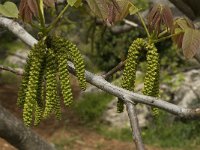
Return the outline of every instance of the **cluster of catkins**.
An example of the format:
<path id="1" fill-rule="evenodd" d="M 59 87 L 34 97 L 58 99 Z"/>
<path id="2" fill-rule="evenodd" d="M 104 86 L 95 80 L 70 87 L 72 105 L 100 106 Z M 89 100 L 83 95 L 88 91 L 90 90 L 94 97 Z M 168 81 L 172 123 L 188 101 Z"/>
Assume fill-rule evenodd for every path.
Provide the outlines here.
<path id="1" fill-rule="evenodd" d="M 146 50 L 147 52 L 146 56 L 147 62 L 147 70 L 145 75 L 144 84 L 143 94 L 146 95 L 156 97 L 160 96 L 159 95 L 159 67 L 160 69 L 159 60 L 159 55 L 157 51 L 157 49 L 153 43 L 150 43 L 144 39 L 139 38 L 135 40 L 129 48 L 128 53 L 127 59 L 122 77 L 122 87 L 128 90 L 133 91 L 134 91 L 135 82 L 136 76 L 136 72 L 139 61 L 139 55 L 141 52 L 141 50 Z M 119 99 L 117 105 L 117 111 L 119 112 L 123 112 L 124 107 L 124 103 L 123 100 Z M 158 110 L 154 109 L 153 110 L 154 114 L 158 114 Z"/>
<path id="2" fill-rule="evenodd" d="M 73 99 L 70 83 L 69 76 L 67 61 L 71 61 L 74 63 L 79 83 L 82 89 L 85 90 L 86 86 L 86 80 L 84 75 L 85 71 L 85 66 L 81 55 L 77 47 L 72 43 L 60 37 L 49 37 L 45 40 L 41 40 L 32 48 L 28 57 L 27 62 L 25 66 L 21 85 L 19 90 L 17 104 L 23 108 L 23 118 L 24 122 L 28 127 L 32 124 L 34 119 L 34 125 L 38 125 L 42 118 L 47 118 L 53 112 L 59 120 L 61 117 L 60 95 L 59 90 L 60 88 L 64 101 L 64 105 L 68 106 L 72 103 Z"/>

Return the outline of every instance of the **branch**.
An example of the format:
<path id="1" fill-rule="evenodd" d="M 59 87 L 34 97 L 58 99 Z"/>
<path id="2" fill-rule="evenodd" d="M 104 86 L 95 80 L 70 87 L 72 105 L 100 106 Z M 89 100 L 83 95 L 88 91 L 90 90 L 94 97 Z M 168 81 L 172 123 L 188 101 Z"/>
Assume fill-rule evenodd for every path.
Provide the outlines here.
<path id="1" fill-rule="evenodd" d="M 126 61 L 121 61 L 120 63 L 108 72 L 107 73 L 102 75 L 103 78 L 107 79 L 118 71 L 121 70 L 124 66 Z"/>
<path id="2" fill-rule="evenodd" d="M 192 19 L 192 20 L 196 18 L 194 11 L 182 0 L 168 0 L 172 3 L 179 9 L 187 16 L 191 19 Z"/>
<path id="3" fill-rule="evenodd" d="M 25 43 L 30 46 L 32 47 L 36 42 L 37 44 L 37 40 L 30 35 L 31 34 L 27 34 L 27 31 L 22 28 L 16 21 L 3 17 L 0 17 L 0 25 L 8 29 L 9 30 L 19 38 Z"/>
<path id="4" fill-rule="evenodd" d="M 192 109 L 188 108 L 184 108 L 168 102 L 161 99 L 156 98 L 139 94 L 129 91 L 111 84 L 104 79 L 103 77 L 95 75 L 88 71 L 86 71 L 85 74 L 87 82 L 88 82 L 102 90 L 111 94 L 117 97 L 126 101 L 134 103 L 135 102 L 144 104 L 156 107 L 164 110 L 168 112 L 183 118 L 200 118 L 200 108 Z M 9 19 L 2 17 L 0 17 L 0 25 L 5 24 L 6 21 L 11 22 L 11 24 L 6 23 L 7 25 L 6 27 L 12 32 L 13 32 L 20 37 L 22 41 L 23 41 L 30 46 L 33 46 L 36 42 L 36 40 L 28 33 L 16 22 L 12 21 Z M 75 69 L 72 63 L 69 63 L 69 71 L 73 74 L 75 75 Z M 13 26 L 13 22 L 16 26 L 12 28 L 9 26 Z M 22 30 L 25 32 L 20 32 Z M 15 31 L 20 31 L 18 32 Z"/>
<path id="5" fill-rule="evenodd" d="M 133 141 L 135 142 L 136 148 L 138 150 L 144 150 L 144 145 L 142 140 L 141 133 L 138 121 L 138 117 L 136 111 L 135 105 L 132 105 L 132 103 L 128 102 L 125 103 L 126 106 L 129 118 L 132 131 Z M 126 60 L 121 62 L 118 65 L 112 69 L 107 73 L 101 76 L 105 79 L 109 78 L 112 75 L 118 71 L 122 69 L 122 68 L 125 64 Z"/>
<path id="6" fill-rule="evenodd" d="M 85 74 L 87 82 L 88 82 L 93 85 L 104 91 L 109 93 L 112 95 L 124 100 L 125 102 L 129 102 L 133 103 L 135 102 L 144 104 L 156 107 L 164 110 L 168 112 L 178 116 L 182 118 L 200 118 L 200 108 L 195 109 L 185 108 L 181 107 L 163 100 L 161 99 L 156 98 L 135 93 L 116 86 L 108 82 L 101 76 L 99 76 L 95 75 L 88 71 L 86 71 Z M 75 75 L 75 69 L 73 64 L 69 62 L 68 62 L 70 74 L 71 73 Z"/>
<path id="7" fill-rule="evenodd" d="M 140 127 L 139 126 L 138 119 L 136 111 L 135 105 L 134 105 L 131 103 L 129 102 L 124 103 L 126 104 L 128 115 L 129 117 L 132 130 L 133 139 L 135 143 L 136 147 L 137 150 L 143 150 L 145 149 L 143 143 L 141 135 Z"/>
<path id="8" fill-rule="evenodd" d="M 25 127 L 21 121 L 20 121 L 15 117 L 8 111 L 3 107 L 0 104 L 0 137 L 3 138 L 11 144 L 17 148 L 21 150 L 56 150 L 51 145 L 47 143 L 41 138 L 36 134 L 29 129 L 30 128 Z"/>
<path id="9" fill-rule="evenodd" d="M 17 75 L 21 75 L 22 77 L 23 73 L 22 71 L 18 71 L 10 67 L 5 67 L 7 66 L 0 65 L 0 70 L 3 70 L 8 71 Z"/>

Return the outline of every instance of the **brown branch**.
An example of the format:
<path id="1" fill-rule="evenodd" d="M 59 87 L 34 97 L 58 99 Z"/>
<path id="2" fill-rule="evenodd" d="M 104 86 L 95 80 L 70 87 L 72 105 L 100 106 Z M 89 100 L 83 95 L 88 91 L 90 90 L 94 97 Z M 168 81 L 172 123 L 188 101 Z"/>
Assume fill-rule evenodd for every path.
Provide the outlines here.
<path id="1" fill-rule="evenodd" d="M 17 70 L 10 67 L 5 66 L 1 65 L 0 66 L 0 70 L 3 70 L 8 71 L 17 75 L 18 75 L 22 76 L 23 74 L 23 72 L 21 71 L 17 71 Z"/>
<path id="2" fill-rule="evenodd" d="M 121 61 L 120 63 L 108 72 L 105 74 L 101 76 L 105 79 L 107 79 L 118 71 L 121 70 L 124 66 L 126 61 Z"/>

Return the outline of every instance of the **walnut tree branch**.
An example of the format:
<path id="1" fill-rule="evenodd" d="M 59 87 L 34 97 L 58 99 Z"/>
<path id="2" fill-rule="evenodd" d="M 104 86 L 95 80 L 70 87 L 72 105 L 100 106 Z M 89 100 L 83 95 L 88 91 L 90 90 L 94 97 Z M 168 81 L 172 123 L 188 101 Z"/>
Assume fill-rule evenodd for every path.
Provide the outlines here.
<path id="1" fill-rule="evenodd" d="M 130 119 L 130 124 L 132 129 L 132 133 L 133 137 L 136 147 L 137 150 L 143 150 L 145 149 L 144 146 L 141 135 L 141 133 L 138 120 L 137 114 L 136 110 L 135 105 L 131 104 L 133 103 L 127 102 L 125 104 L 127 109 L 128 115 Z"/>
<path id="2" fill-rule="evenodd" d="M 21 75 L 22 77 L 23 73 L 23 72 L 17 70 L 10 67 L 5 66 L 1 65 L 0 66 L 0 70 L 3 70 L 11 72 L 17 75 Z"/>
<path id="3" fill-rule="evenodd" d="M 127 99 L 133 102 L 141 103 L 159 108 L 171 113 L 180 117 L 187 118 L 200 118 L 200 108 L 193 109 L 181 107 L 163 100 L 161 99 L 156 98 L 135 93 L 116 86 L 106 81 L 103 77 L 95 75 L 88 71 L 86 71 L 85 74 L 87 82 L 88 82 L 104 91 L 109 93 L 117 97 L 126 101 L 126 99 Z M 3 25 L 8 24 L 5 27 L 9 29 L 10 31 L 15 33 L 15 35 L 19 36 L 21 40 L 28 44 L 29 46 L 33 46 L 37 41 L 16 22 L 6 18 L 2 17 L 0 17 L 0 25 Z M 69 63 L 69 69 L 72 74 L 75 74 L 75 69 L 73 65 L 74 64 Z M 13 26 L 13 22 L 15 24 L 15 28 L 11 28 L 10 26 Z M 20 32 L 21 30 L 24 32 Z M 7 23 L 10 22 L 11 24 Z M 15 32 L 18 31 L 20 31 L 19 32 Z"/>

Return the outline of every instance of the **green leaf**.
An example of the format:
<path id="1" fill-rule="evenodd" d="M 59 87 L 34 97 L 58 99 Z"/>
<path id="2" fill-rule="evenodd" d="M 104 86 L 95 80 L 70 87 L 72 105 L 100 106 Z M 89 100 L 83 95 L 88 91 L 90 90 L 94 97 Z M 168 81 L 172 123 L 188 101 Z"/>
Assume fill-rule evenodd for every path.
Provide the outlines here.
<path id="1" fill-rule="evenodd" d="M 6 17 L 14 18 L 18 18 L 18 14 L 19 12 L 17 6 L 12 2 L 6 2 L 2 5 L 1 3 L 0 6 L 0 14 Z"/>
<path id="2" fill-rule="evenodd" d="M 76 8 L 80 6 L 82 6 L 82 0 L 77 0 L 74 5 Z"/>
<path id="3" fill-rule="evenodd" d="M 182 47 L 184 56 L 188 59 L 192 58 L 196 54 L 199 49 L 200 51 L 200 31 L 190 28 L 187 28 L 185 31 L 185 33 L 183 39 Z"/>
<path id="4" fill-rule="evenodd" d="M 67 1 L 70 6 L 74 6 L 77 7 L 81 5 L 82 4 L 82 0 L 67 0 Z"/>
<path id="5" fill-rule="evenodd" d="M 139 9 L 135 6 L 132 4 L 131 3 L 131 8 L 130 6 L 129 11 L 130 15 L 133 15 L 140 11 L 140 9 Z"/>

